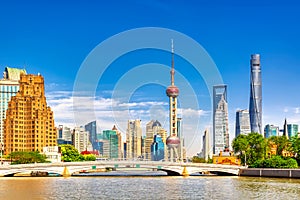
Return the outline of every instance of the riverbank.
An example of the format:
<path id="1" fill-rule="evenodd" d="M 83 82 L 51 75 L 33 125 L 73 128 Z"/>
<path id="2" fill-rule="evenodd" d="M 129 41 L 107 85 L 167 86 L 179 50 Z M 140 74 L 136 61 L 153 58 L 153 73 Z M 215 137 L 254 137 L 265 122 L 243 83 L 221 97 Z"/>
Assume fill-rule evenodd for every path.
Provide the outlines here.
<path id="1" fill-rule="evenodd" d="M 241 168 L 239 176 L 246 176 L 263 177 L 271 177 L 290 178 L 300 178 L 300 169 L 283 169 L 265 168 L 250 168 L 246 169 L 242 169 Z"/>

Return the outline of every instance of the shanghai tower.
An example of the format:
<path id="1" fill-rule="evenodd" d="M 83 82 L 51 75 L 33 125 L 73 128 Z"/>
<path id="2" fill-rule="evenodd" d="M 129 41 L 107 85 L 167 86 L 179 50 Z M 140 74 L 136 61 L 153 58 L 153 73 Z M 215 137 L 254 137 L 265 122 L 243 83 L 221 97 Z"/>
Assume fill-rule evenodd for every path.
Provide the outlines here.
<path id="1" fill-rule="evenodd" d="M 250 63 L 251 67 L 250 82 L 251 80 L 250 87 L 250 99 L 249 110 L 250 120 L 251 132 L 255 132 L 261 134 L 262 134 L 262 89 L 261 72 L 260 59 L 260 55 L 258 54 L 252 54 L 251 57 Z"/>

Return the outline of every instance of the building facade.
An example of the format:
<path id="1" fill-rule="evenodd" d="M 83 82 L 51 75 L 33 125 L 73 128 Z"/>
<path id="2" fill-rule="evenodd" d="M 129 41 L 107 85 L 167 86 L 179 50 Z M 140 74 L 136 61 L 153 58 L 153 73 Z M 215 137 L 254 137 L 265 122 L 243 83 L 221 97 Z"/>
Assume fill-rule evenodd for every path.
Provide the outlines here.
<path id="1" fill-rule="evenodd" d="M 137 119 L 138 120 L 129 120 L 127 125 L 126 136 L 126 158 L 129 159 L 139 158 L 142 157 L 142 135 L 141 120 Z"/>
<path id="2" fill-rule="evenodd" d="M 211 158 L 210 140 L 209 131 L 207 128 L 204 132 L 204 134 L 202 140 L 203 147 L 202 150 L 202 155 L 205 160 L 208 161 L 209 158 Z"/>
<path id="3" fill-rule="evenodd" d="M 249 108 L 250 120 L 251 132 L 254 132 L 262 134 L 262 85 L 261 74 L 260 55 L 258 54 L 252 54 L 251 57 L 250 63 L 251 67 L 250 80 L 250 99 Z"/>
<path id="4" fill-rule="evenodd" d="M 236 112 L 236 124 L 235 135 L 236 137 L 241 134 L 246 134 L 244 135 L 251 133 L 250 123 L 250 119 L 249 112 L 248 110 L 239 110 L 237 111 Z"/>
<path id="5" fill-rule="evenodd" d="M 3 153 L 4 141 L 4 120 L 6 117 L 6 111 L 8 107 L 8 104 L 11 99 L 11 97 L 16 95 L 19 89 L 19 83 L 20 75 L 22 74 L 26 74 L 26 71 L 23 69 L 21 69 L 6 67 L 3 73 L 3 77 L 0 81 L 0 139 L 1 153 Z"/>
<path id="6" fill-rule="evenodd" d="M 73 130 L 70 128 L 66 126 L 60 125 L 59 125 L 57 129 L 58 133 L 57 137 L 59 145 L 60 144 L 72 144 L 72 136 Z"/>
<path id="7" fill-rule="evenodd" d="M 277 126 L 272 125 L 268 124 L 267 124 L 264 129 L 264 137 L 267 138 L 274 136 L 279 136 L 279 127 Z"/>
<path id="8" fill-rule="evenodd" d="M 227 86 L 225 85 L 215 85 L 217 86 L 213 86 L 213 153 L 218 155 L 220 151 L 224 151 L 225 149 L 229 147 L 229 142 L 228 121 L 228 115 L 227 94 Z"/>
<path id="9" fill-rule="evenodd" d="M 75 127 L 73 134 L 73 144 L 74 146 L 78 151 L 80 153 L 87 150 L 91 150 L 89 148 L 90 141 L 89 143 L 89 132 L 87 131 L 85 131 L 84 127 Z"/>
<path id="10" fill-rule="evenodd" d="M 151 160 L 154 161 L 159 161 L 164 159 L 165 157 L 164 152 L 165 154 L 165 145 L 160 135 L 154 135 L 153 143 L 151 145 Z"/>
<path id="11" fill-rule="evenodd" d="M 121 145 L 120 134 L 115 130 L 104 130 L 103 133 L 103 155 L 106 157 L 111 159 L 120 158 L 123 156 L 121 155 L 120 154 L 120 149 Z"/>
<path id="12" fill-rule="evenodd" d="M 85 130 L 89 132 L 89 140 L 92 145 L 93 150 L 95 150 L 99 151 L 99 145 L 97 143 L 97 128 L 96 121 L 93 121 L 85 125 Z"/>
<path id="13" fill-rule="evenodd" d="M 287 124 L 288 137 L 290 138 L 293 137 L 298 136 L 298 124 Z"/>
<path id="14" fill-rule="evenodd" d="M 152 120 L 146 124 L 146 130 L 145 147 L 145 157 L 146 159 L 151 160 L 151 146 L 154 140 L 154 136 L 158 134 L 163 129 L 160 122 L 157 120 Z M 162 133 L 162 137 L 164 137 L 164 142 L 166 142 L 166 139 L 164 135 Z"/>
<path id="15" fill-rule="evenodd" d="M 37 151 L 42 152 L 44 147 L 53 146 L 57 146 L 57 132 L 54 123 L 54 118 L 52 110 L 47 104 L 44 92 L 44 78 L 40 75 L 29 75 L 21 74 L 19 82 L 20 86 L 19 90 L 15 96 L 11 97 L 6 114 L 6 118 L 4 121 L 4 146 L 6 155 L 12 152 L 19 151 Z"/>

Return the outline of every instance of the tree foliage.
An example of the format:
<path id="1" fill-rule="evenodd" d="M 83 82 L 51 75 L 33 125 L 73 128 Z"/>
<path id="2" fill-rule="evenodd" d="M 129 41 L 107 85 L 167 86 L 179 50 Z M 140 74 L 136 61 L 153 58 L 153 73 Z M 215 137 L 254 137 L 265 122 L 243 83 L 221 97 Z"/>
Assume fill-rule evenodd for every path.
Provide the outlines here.
<path id="1" fill-rule="evenodd" d="M 65 145 L 60 145 L 61 149 L 61 160 L 64 162 L 70 162 L 83 161 L 84 159 L 84 158 L 73 145 L 67 144 L 63 144 Z"/>
<path id="2" fill-rule="evenodd" d="M 17 151 L 19 152 L 13 152 L 9 154 L 8 158 L 12 160 L 12 164 L 21 164 L 38 163 L 46 163 L 49 161 L 46 161 L 46 156 L 37 152 L 23 152 Z"/>
<path id="3" fill-rule="evenodd" d="M 235 153 L 239 153 L 239 158 L 241 159 L 242 163 L 243 164 L 247 163 L 246 164 L 250 165 L 254 163 L 255 161 L 260 159 L 264 159 L 266 155 L 266 151 L 267 143 L 266 141 L 261 134 L 255 133 L 251 133 L 247 135 L 245 135 L 241 134 L 233 140 L 232 145 L 233 149 Z"/>
<path id="4" fill-rule="evenodd" d="M 192 158 L 192 162 L 195 163 L 206 163 L 206 160 L 203 158 L 201 158 L 197 156 L 193 156 Z"/>
<path id="5" fill-rule="evenodd" d="M 281 156 L 275 155 L 277 156 L 273 156 L 270 158 L 262 160 L 258 160 L 253 163 L 250 167 L 259 168 L 298 168 L 298 166 L 297 161 L 293 158 L 288 157 L 284 158 Z"/>
<path id="6" fill-rule="evenodd" d="M 96 160 L 96 156 L 92 154 L 86 154 L 88 155 L 83 155 L 85 161 L 95 161 Z"/>
<path id="7" fill-rule="evenodd" d="M 78 151 L 74 146 L 69 144 L 64 144 L 66 145 L 60 145 L 61 149 L 61 160 L 64 162 L 69 162 L 86 161 L 94 161 L 96 160 L 96 156 L 92 154 L 82 155 L 78 152 Z"/>
<path id="8" fill-rule="evenodd" d="M 268 139 L 269 148 L 271 146 L 269 145 L 275 144 L 276 146 L 276 155 L 282 155 L 282 154 L 284 150 L 289 151 L 291 150 L 291 143 L 287 138 L 286 136 L 273 136 Z"/>

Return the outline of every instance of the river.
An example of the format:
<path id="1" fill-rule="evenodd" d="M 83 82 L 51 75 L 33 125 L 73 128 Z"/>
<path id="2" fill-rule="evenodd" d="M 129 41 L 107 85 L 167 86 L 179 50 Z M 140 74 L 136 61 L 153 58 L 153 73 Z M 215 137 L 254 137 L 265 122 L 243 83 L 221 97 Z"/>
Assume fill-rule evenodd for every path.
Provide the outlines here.
<path id="1" fill-rule="evenodd" d="M 66 177 L 0 177 L 0 199 L 6 200 L 47 199 L 53 200 L 60 199 L 80 199 L 84 200 L 93 199 L 232 199 L 262 199 L 266 200 L 271 199 L 279 199 L 283 200 L 300 198 L 300 179 L 267 178 L 245 177 L 198 176 L 182 177 L 174 177 L 163 176 L 159 177 Z"/>

